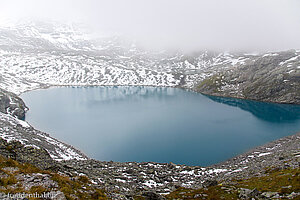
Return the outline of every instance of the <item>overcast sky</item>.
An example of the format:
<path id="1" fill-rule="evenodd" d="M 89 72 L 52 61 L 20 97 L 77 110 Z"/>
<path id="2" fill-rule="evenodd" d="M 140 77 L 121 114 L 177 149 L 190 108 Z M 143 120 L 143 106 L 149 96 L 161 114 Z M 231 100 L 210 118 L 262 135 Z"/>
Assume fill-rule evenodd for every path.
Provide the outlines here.
<path id="1" fill-rule="evenodd" d="M 53 20 L 65 22 L 81 22 L 89 25 L 95 30 L 99 32 L 112 32 L 126 35 L 136 39 L 145 45 L 150 47 L 169 48 L 179 48 L 185 50 L 201 50 L 205 49 L 222 50 L 264 51 L 294 49 L 300 49 L 300 0 L 105 0 L 0 0 L 0 19 L 17 19 L 30 18 L 46 20 Z"/>

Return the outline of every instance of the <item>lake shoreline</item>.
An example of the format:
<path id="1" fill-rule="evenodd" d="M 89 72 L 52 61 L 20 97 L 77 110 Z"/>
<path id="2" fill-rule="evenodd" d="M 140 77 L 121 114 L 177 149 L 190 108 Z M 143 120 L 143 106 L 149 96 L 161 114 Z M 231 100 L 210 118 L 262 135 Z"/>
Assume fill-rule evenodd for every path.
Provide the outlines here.
<path id="1" fill-rule="evenodd" d="M 123 199 L 123 195 L 130 196 L 134 196 L 138 194 L 143 194 L 143 191 L 150 191 L 154 194 L 159 196 L 174 191 L 179 187 L 184 187 L 192 189 L 197 189 L 205 187 L 213 180 L 217 183 L 230 182 L 237 179 L 244 179 L 263 176 L 269 168 L 283 169 L 290 168 L 299 168 L 300 152 L 300 132 L 268 143 L 262 146 L 257 147 L 248 152 L 235 157 L 224 162 L 207 167 L 195 166 L 179 165 L 172 163 L 165 163 L 145 162 L 141 163 L 133 162 L 114 162 L 100 161 L 88 158 L 80 160 L 74 159 L 57 161 L 53 160 L 46 151 L 37 150 L 32 151 L 33 147 L 27 146 L 12 141 L 8 143 L 1 140 L 0 145 L 5 147 L 0 149 L 0 154 L 7 157 L 11 155 L 15 155 L 16 160 L 21 162 L 30 163 L 43 169 L 51 169 L 62 173 L 67 176 L 73 177 L 79 174 L 86 176 L 91 179 L 95 186 L 105 190 L 114 199 Z M 28 131 L 27 128 L 18 127 L 18 131 Z M 9 146 L 16 147 L 10 152 L 6 152 Z"/>
<path id="2" fill-rule="evenodd" d="M 74 149 L 83 157 L 79 160 L 74 157 L 75 159 L 56 161 L 51 158 L 49 165 L 55 168 L 59 168 L 62 173 L 69 174 L 84 174 L 90 178 L 102 188 L 109 192 L 114 199 L 122 199 L 118 194 L 132 195 L 139 194 L 141 190 L 148 190 L 153 191 L 157 195 L 173 191 L 180 186 L 191 188 L 203 188 L 206 181 L 214 180 L 221 182 L 237 178 L 249 178 L 255 176 L 259 176 L 263 174 L 266 167 L 276 167 L 283 168 L 287 166 L 287 160 L 289 167 L 297 168 L 298 166 L 300 143 L 300 133 L 296 133 L 255 148 L 245 153 L 232 158 L 224 162 L 212 165 L 208 167 L 178 165 L 171 163 L 158 163 L 148 162 L 144 163 L 128 162 L 123 163 L 117 162 L 108 162 L 91 159 L 87 157 L 75 148 L 69 145 L 69 148 Z M 27 133 L 29 130 L 34 134 L 42 134 L 31 127 L 24 127 L 17 124 L 18 122 L 10 128 L 13 130 L 17 128 L 19 132 Z M 38 146 L 35 142 L 33 146 L 47 148 L 46 142 L 42 146 Z M 119 194 L 113 193 L 119 187 Z M 23 162 L 33 162 L 30 159 Z M 128 173 L 128 171 L 129 167 L 133 170 Z M 167 184 L 163 183 L 167 180 Z"/>
<path id="3" fill-rule="evenodd" d="M 284 105 L 258 103 L 254 101 L 243 101 L 235 99 L 220 98 L 221 100 L 180 89 L 162 87 L 134 86 L 107 86 L 85 87 L 72 86 L 68 87 L 53 87 L 49 90 L 38 91 L 21 96 L 32 111 L 26 119 L 38 128 L 46 132 L 53 132 L 52 136 L 78 147 L 83 152 L 95 159 L 102 160 L 112 160 L 122 162 L 131 161 L 144 162 L 142 161 L 171 162 L 180 164 L 208 166 L 237 155 L 249 149 L 289 134 L 299 129 L 297 121 L 291 117 L 300 112 L 300 107 L 295 107 Z M 146 133 L 159 132 L 161 128 L 150 128 L 154 127 L 164 127 L 165 135 L 155 137 L 149 144 L 139 140 L 141 131 L 134 132 L 136 125 L 129 123 L 125 126 L 132 131 L 121 130 L 105 126 L 110 123 L 109 119 L 122 126 L 122 122 L 114 117 L 110 118 L 112 116 L 128 117 L 142 126 L 148 127 Z M 79 141 L 68 133 L 59 130 L 68 130 L 60 121 L 64 121 L 64 118 L 58 119 L 60 115 L 69 119 L 71 123 L 83 123 L 80 127 L 74 130 L 70 127 L 70 132 L 81 137 L 85 130 L 90 130 L 86 137 L 86 142 L 82 143 L 83 138 Z M 210 145 L 206 146 L 207 142 L 218 143 L 221 137 L 225 144 L 229 144 L 229 148 L 223 158 L 216 153 L 209 154 L 205 153 L 197 160 L 192 159 L 204 151 L 215 152 L 221 150 L 221 145 L 216 146 Z M 140 144 L 144 144 L 139 154 L 131 153 L 133 149 L 119 143 L 114 138 L 126 134 L 130 136 L 127 142 L 133 142 L 132 145 L 137 144 L 135 148 L 139 148 Z M 157 106 L 166 108 L 164 112 L 176 116 L 182 116 L 174 118 L 166 115 L 159 120 L 164 125 L 160 125 L 153 121 L 151 116 L 158 116 L 160 111 L 155 111 Z M 123 112 L 124 108 L 131 110 L 139 116 L 147 116 L 147 124 L 155 123 L 151 127 L 145 126 L 143 122 L 136 118 L 136 114 L 131 115 Z M 183 145 L 182 153 L 178 152 L 178 156 L 172 157 L 178 148 L 173 149 L 174 145 L 168 146 L 168 137 L 174 137 L 173 143 Z M 156 154 L 159 150 L 151 152 L 152 157 L 147 150 L 155 143 L 163 144 L 156 147 L 170 156 L 161 156 Z M 187 137 L 194 138 L 185 149 L 186 142 L 177 140 L 185 130 L 189 130 Z M 239 147 L 231 147 L 231 141 L 243 139 L 243 134 L 250 140 Z M 229 117 L 231 120 L 214 128 L 210 127 L 204 128 L 206 123 L 225 120 Z M 242 128 L 255 123 L 264 124 L 266 127 L 257 124 L 254 133 Z M 118 110 L 108 104 L 102 105 L 102 101 L 113 101 L 117 99 Z M 123 152 L 128 152 L 124 158 L 120 158 L 118 153 L 109 153 L 111 148 Z M 180 126 L 180 131 L 170 127 L 177 127 L 175 120 L 186 122 Z M 293 124 L 280 123 L 284 128 L 279 127 L 279 117 Z M 102 133 L 115 133 L 113 139 L 108 135 L 101 139 Z M 278 123 L 278 128 L 274 130 L 267 123 Z M 151 107 L 153 111 L 143 110 L 143 103 Z M 99 141 L 100 149 L 89 147 L 95 145 L 94 141 Z M 51 124 L 60 124 L 60 129 L 52 128 Z M 80 118 L 72 117 L 80 112 L 84 116 Z M 106 140 L 112 140 L 110 147 L 106 147 Z M 101 133 L 92 127 L 102 126 Z M 67 104 L 70 114 L 63 113 Z M 76 105 L 80 102 L 84 105 L 79 110 Z M 212 111 L 220 114 L 204 116 Z M 216 139 L 212 138 L 205 133 L 215 134 Z M 239 125 L 235 126 L 233 120 L 240 120 Z M 193 119 L 201 119 L 201 123 L 194 122 Z M 91 112 L 94 117 L 88 118 L 89 114 L 85 112 Z M 259 142 L 255 142 L 254 137 L 260 137 Z M 94 105 L 86 107 L 95 103 L 93 99 L 100 101 Z M 134 97 L 135 107 L 130 103 Z M 203 133 L 198 131 L 202 128 L 206 129 Z M 196 147 L 188 151 L 190 145 Z M 229 135 L 220 134 L 222 130 Z M 165 100 L 156 100 L 157 96 Z M 196 108 L 196 114 L 190 113 Z M 225 112 L 228 117 L 221 117 Z M 43 117 L 44 113 L 48 113 L 47 117 Z M 189 154 L 190 160 L 184 156 Z M 162 103 L 168 100 L 170 104 Z M 266 109 L 266 116 L 262 115 Z M 143 136 L 148 138 L 149 133 Z M 186 106 L 184 102 L 190 102 Z M 107 119 L 106 123 L 101 123 Z M 102 116 L 106 115 L 105 120 Z M 97 110 L 101 111 L 99 115 Z M 173 120 L 164 120 L 169 118 Z M 166 148 L 171 150 L 162 150 Z"/>
<path id="4" fill-rule="evenodd" d="M 57 85 L 53 84 L 51 85 L 47 85 L 35 88 L 27 89 L 16 94 L 16 95 L 20 97 L 24 93 L 36 90 L 46 89 L 58 87 L 116 87 L 146 87 L 165 88 L 176 88 L 181 89 L 186 91 L 198 93 L 207 96 L 220 97 L 237 99 L 254 101 L 257 102 L 271 103 L 278 104 L 296 105 L 300 105 L 300 103 L 293 103 L 281 101 L 264 100 L 260 100 L 244 97 L 235 96 L 231 95 L 226 95 L 209 93 L 209 92 L 200 91 L 194 88 L 191 88 L 179 86 L 167 86 L 147 85 L 90 85 L 86 84 L 78 85 L 70 84 L 72 85 L 64 84 L 59 84 Z"/>

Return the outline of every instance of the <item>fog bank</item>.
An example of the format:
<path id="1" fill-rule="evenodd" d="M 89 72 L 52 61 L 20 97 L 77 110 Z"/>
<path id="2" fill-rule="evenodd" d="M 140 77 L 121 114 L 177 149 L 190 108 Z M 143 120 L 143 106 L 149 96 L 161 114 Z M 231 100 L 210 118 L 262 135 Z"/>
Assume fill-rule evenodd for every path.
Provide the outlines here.
<path id="1" fill-rule="evenodd" d="M 274 51 L 290 49 L 300 49 L 300 1 L 294 0 L 150 0 L 66 0 L 62 1 L 60 0 L 2 0 L 0 3 L 0 23 L 5 19 L 13 19 L 15 20 L 27 18 L 39 20 L 52 20 L 62 22 L 79 22 L 87 25 L 94 31 L 99 33 L 106 32 L 121 34 L 135 39 L 146 47 L 162 49 L 178 49 L 188 51 L 201 50 L 205 49 L 227 51 Z"/>

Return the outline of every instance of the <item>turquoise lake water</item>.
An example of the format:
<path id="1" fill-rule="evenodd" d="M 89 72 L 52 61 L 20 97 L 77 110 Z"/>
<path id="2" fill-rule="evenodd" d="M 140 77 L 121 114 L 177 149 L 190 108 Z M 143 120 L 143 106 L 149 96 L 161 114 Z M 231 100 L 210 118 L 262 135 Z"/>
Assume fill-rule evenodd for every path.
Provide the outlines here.
<path id="1" fill-rule="evenodd" d="M 21 95 L 26 104 L 30 109 L 26 115 L 26 120 L 36 128 L 45 132 L 58 139 L 74 146 L 92 158 L 105 161 L 135 161 L 140 162 L 149 161 L 166 163 L 171 162 L 178 164 L 197 165 L 205 166 L 223 161 L 265 143 L 300 131 L 300 106 L 274 104 L 228 98 L 206 96 L 196 93 L 174 88 L 136 87 L 118 87 L 60 87 L 28 92 Z"/>

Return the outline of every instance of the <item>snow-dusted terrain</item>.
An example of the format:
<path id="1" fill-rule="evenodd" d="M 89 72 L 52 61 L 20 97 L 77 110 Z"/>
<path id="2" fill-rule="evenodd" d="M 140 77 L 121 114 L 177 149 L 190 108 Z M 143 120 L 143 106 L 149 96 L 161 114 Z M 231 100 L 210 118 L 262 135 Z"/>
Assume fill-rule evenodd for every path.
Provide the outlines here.
<path id="1" fill-rule="evenodd" d="M 272 85 L 281 83 L 274 83 L 274 77 L 283 84 L 289 87 L 294 84 L 298 84 L 300 75 L 300 51 L 294 51 L 258 54 L 234 53 L 198 52 L 186 54 L 179 52 L 162 51 L 158 52 L 145 50 L 132 41 L 126 40 L 119 36 L 103 36 L 95 37 L 74 25 L 65 25 L 53 23 L 31 22 L 16 24 L 10 24 L 0 27 L 0 88 L 19 94 L 25 91 L 40 88 L 57 85 L 138 85 L 148 86 L 181 87 L 211 94 L 270 101 L 271 99 L 254 96 L 256 87 L 251 85 L 260 79 L 270 80 L 271 83 L 259 82 L 258 84 L 268 84 Z M 277 94 L 283 98 L 278 97 L 275 102 L 297 103 L 298 100 L 289 99 L 291 95 L 287 94 Z M 198 87 L 203 80 L 208 80 L 215 75 L 221 76 L 210 81 L 212 88 Z M 247 88 L 250 84 L 251 89 Z"/>
<path id="2" fill-rule="evenodd" d="M 237 55 L 226 53 L 222 53 L 200 52 L 187 55 L 177 52 L 159 52 L 147 51 L 137 47 L 133 42 L 127 41 L 123 41 L 117 36 L 110 37 L 90 38 L 88 34 L 82 33 L 77 30 L 72 26 L 60 25 L 49 23 L 35 23 L 34 22 L 12 26 L 0 27 L 0 87 L 9 91 L 19 94 L 25 91 L 52 85 L 137 85 L 166 86 L 171 87 L 180 86 L 188 88 L 193 88 L 195 84 L 206 78 L 220 71 L 229 70 L 243 64 L 254 57 L 253 55 Z"/>
<path id="3" fill-rule="evenodd" d="M 53 159 L 58 160 L 65 160 L 76 159 L 80 160 L 88 158 L 73 147 L 67 144 L 61 142 L 45 133 L 36 130 L 26 122 L 22 120 L 17 119 L 8 114 L 4 114 L 0 112 L 0 137 L 8 142 L 14 140 L 20 141 L 23 145 L 27 146 L 31 146 L 37 148 L 42 148 L 46 149 Z"/>

